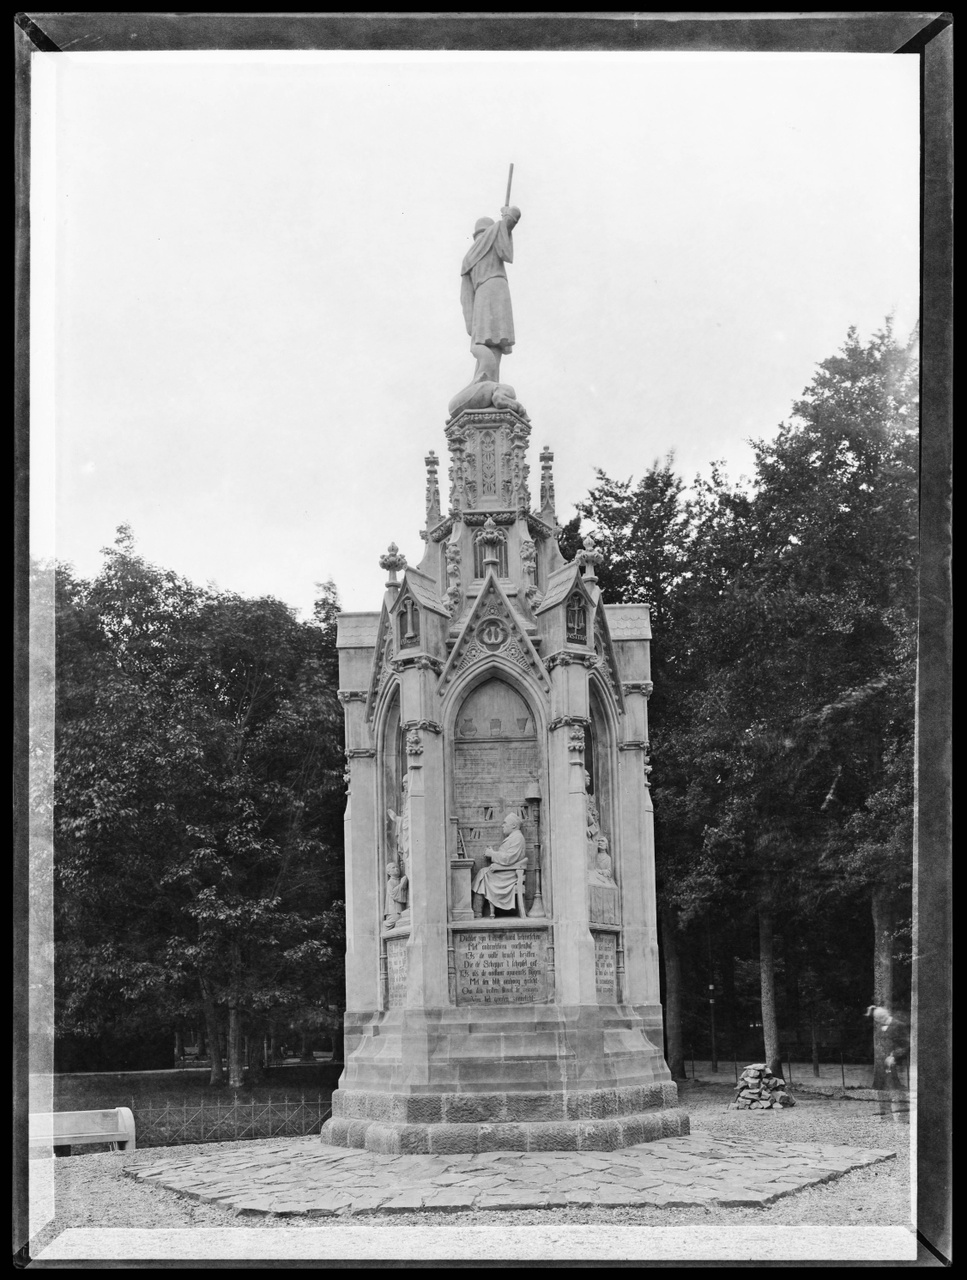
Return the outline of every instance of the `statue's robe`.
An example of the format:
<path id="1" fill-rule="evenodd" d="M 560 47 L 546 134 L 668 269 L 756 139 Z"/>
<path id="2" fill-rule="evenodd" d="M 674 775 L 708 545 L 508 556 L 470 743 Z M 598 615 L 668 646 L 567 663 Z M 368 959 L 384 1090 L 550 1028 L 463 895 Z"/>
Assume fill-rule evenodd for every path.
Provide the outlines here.
<path id="1" fill-rule="evenodd" d="M 512 229 L 520 217 L 520 211 L 515 208 L 477 236 L 466 254 L 461 269 L 461 305 L 472 345 L 481 344 L 494 347 L 507 355 L 511 350 L 515 340 L 510 294 L 504 263 L 513 261 Z"/>
<path id="2" fill-rule="evenodd" d="M 524 834 L 519 829 L 511 832 L 491 857 L 491 865 L 482 869 L 474 879 L 472 887 L 474 892 L 481 893 L 497 908 L 504 910 L 513 910 L 518 868 L 526 868 L 527 860 Z"/>

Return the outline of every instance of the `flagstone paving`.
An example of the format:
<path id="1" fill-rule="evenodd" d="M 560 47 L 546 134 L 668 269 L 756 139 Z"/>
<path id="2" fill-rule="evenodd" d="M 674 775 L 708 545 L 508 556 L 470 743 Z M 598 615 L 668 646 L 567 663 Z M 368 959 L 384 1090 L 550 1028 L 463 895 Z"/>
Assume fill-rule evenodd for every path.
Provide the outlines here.
<path id="1" fill-rule="evenodd" d="M 285 1140 L 254 1152 L 233 1150 L 130 1166 L 124 1172 L 137 1179 L 240 1214 L 320 1217 L 340 1215 L 401 1213 L 425 1210 L 456 1212 L 489 1209 L 629 1206 L 673 1207 L 697 1205 L 762 1206 L 814 1184 L 838 1178 L 850 1170 L 894 1158 L 894 1152 L 808 1143 L 760 1141 L 752 1137 L 714 1137 L 697 1134 L 646 1143 L 614 1153 L 495 1153 L 446 1156 L 389 1156 L 358 1149 L 327 1147 L 316 1138 Z"/>

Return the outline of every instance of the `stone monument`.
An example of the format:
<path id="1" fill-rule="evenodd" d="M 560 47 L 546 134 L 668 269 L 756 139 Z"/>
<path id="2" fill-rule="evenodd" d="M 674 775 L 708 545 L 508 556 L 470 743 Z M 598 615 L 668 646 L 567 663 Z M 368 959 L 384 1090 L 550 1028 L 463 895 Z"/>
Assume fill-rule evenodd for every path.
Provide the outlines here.
<path id="1" fill-rule="evenodd" d="M 451 400 L 445 435 L 449 455 L 448 502 L 441 504 L 438 457 L 428 454 L 423 557 L 411 568 L 393 544 L 379 562 L 389 575 L 380 612 L 341 614 L 337 638 L 349 766 L 345 834 L 347 918 L 345 1066 L 322 1137 L 326 1143 L 392 1153 L 611 1149 L 689 1131 L 662 1053 L 647 717 L 650 627 L 648 605 L 605 604 L 594 574 L 602 555 L 589 536 L 571 564 L 560 553 L 550 449 L 542 450 L 539 503 L 531 505 L 527 452 L 531 427 L 513 388 L 499 381 L 499 362 L 515 342 L 506 274 L 519 209 L 506 205 L 499 223 L 481 218 L 462 269 L 462 302 L 476 368 L 473 382 Z"/>

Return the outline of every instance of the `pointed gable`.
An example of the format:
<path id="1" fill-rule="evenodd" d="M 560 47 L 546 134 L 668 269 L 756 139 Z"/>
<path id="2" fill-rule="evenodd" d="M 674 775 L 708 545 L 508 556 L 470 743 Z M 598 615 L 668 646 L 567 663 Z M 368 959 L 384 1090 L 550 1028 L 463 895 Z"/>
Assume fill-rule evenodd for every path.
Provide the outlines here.
<path id="1" fill-rule="evenodd" d="M 541 602 L 534 611 L 536 616 L 564 603 L 575 586 L 580 584 L 581 588 L 588 597 L 589 607 L 593 607 L 594 603 L 584 586 L 579 566 L 572 562 L 555 571 L 549 576 L 547 589 Z"/>
<path id="2" fill-rule="evenodd" d="M 437 584 L 433 578 L 414 568 L 407 568 L 403 574 L 401 596 L 407 588 L 420 606 L 449 619 L 450 613 L 448 606 L 438 593 Z M 398 612 L 399 598 L 394 604 L 394 612 Z"/>
<path id="3" fill-rule="evenodd" d="M 490 569 L 481 590 L 470 612 L 441 675 L 440 692 L 461 672 L 478 663 L 497 657 L 503 658 L 530 672 L 545 690 L 549 689 L 548 677 L 534 646 L 528 637 L 493 573 Z"/>

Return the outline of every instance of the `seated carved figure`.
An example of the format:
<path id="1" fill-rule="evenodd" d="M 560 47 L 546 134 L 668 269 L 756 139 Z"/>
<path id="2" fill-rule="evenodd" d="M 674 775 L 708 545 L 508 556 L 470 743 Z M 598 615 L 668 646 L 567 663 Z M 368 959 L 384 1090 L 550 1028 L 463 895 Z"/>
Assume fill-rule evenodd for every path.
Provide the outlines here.
<path id="1" fill-rule="evenodd" d="M 524 836 L 520 829 L 522 820 L 516 814 L 508 813 L 504 819 L 503 830 L 505 838 L 498 850 L 488 847 L 485 852 L 492 864 L 478 872 L 472 884 L 473 892 L 486 898 L 496 909 L 509 910 L 514 908 L 518 871 L 526 866 L 527 858 Z M 478 898 L 475 902 L 475 915 L 477 911 Z"/>

